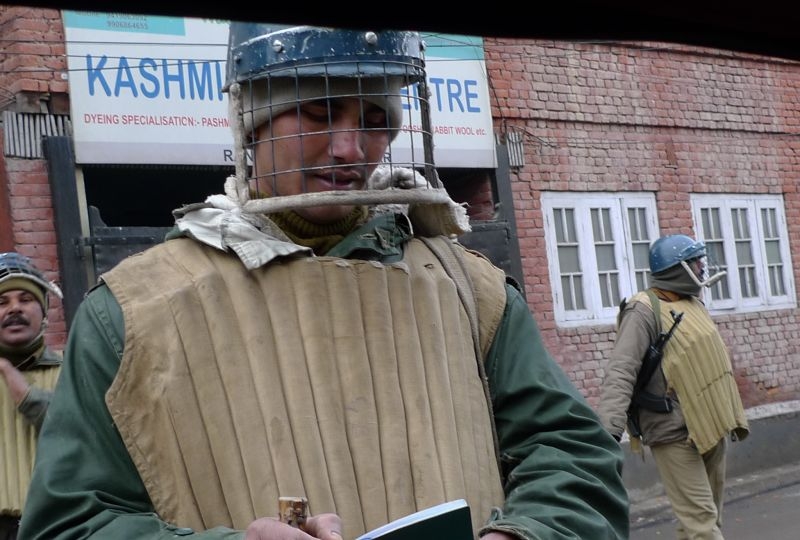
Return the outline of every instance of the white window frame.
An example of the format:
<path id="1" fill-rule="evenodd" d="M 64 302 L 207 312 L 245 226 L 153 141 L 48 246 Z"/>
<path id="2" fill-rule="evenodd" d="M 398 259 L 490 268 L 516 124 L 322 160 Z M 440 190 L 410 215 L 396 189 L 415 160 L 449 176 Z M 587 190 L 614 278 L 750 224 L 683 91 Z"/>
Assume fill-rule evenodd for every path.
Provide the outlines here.
<path id="1" fill-rule="evenodd" d="M 704 291 L 704 301 L 712 313 L 747 312 L 773 309 L 796 308 L 796 302 L 793 267 L 789 249 L 789 237 L 785 214 L 785 203 L 782 195 L 706 194 L 691 194 L 691 201 L 696 237 L 709 243 L 721 241 L 727 275 L 720 284 L 725 286 L 728 296 L 724 298 L 714 298 L 709 290 Z M 777 227 L 777 239 L 780 243 L 779 250 L 782 268 L 781 275 L 784 286 L 784 294 L 772 294 L 771 289 L 762 216 L 763 209 L 775 212 Z M 736 228 L 732 216 L 734 210 L 740 215 L 745 215 L 751 239 L 748 253 L 752 260 L 752 265 L 747 265 L 754 277 L 758 293 L 749 297 L 742 294 L 742 285 L 739 271 L 741 267 L 734 236 Z M 720 226 L 718 231 L 704 231 L 703 213 L 713 209 L 719 212 Z M 716 263 L 710 256 L 709 263 Z"/>
<path id="2" fill-rule="evenodd" d="M 541 197 L 551 289 L 553 293 L 554 316 L 557 324 L 564 327 L 603 324 L 615 324 L 619 305 L 603 306 L 601 291 L 601 283 L 595 251 L 595 244 L 591 219 L 592 209 L 607 209 L 609 213 L 614 256 L 616 266 L 620 299 L 628 297 L 639 290 L 636 281 L 636 273 L 647 270 L 646 276 L 649 280 L 649 268 L 635 268 L 631 235 L 628 219 L 628 210 L 642 207 L 646 214 L 643 225 L 646 232 L 648 246 L 659 236 L 656 199 L 654 193 L 636 192 L 543 192 Z M 562 288 L 562 279 L 565 275 L 560 267 L 559 253 L 554 213 L 555 209 L 572 209 L 575 217 L 575 241 L 580 267 L 581 287 L 579 293 L 583 295 L 583 309 L 566 309 L 565 292 Z"/>

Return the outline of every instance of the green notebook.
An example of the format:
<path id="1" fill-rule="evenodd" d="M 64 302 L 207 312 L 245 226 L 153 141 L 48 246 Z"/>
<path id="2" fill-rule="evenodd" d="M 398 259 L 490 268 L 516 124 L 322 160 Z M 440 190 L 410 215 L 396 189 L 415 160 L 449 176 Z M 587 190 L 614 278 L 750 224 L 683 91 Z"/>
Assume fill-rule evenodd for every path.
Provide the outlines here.
<path id="1" fill-rule="evenodd" d="M 355 540 L 474 540 L 472 528 L 470 509 L 465 500 L 459 499 L 434 506 L 403 517 L 364 534 Z"/>

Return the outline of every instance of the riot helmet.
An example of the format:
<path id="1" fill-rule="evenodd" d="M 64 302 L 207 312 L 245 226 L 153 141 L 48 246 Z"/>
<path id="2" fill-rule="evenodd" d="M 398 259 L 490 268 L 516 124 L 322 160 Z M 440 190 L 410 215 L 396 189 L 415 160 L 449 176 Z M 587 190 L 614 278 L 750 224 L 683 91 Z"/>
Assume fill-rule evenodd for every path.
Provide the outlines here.
<path id="1" fill-rule="evenodd" d="M 387 30 L 361 30 L 282 25 L 234 21 L 230 23 L 225 90 L 229 95 L 229 111 L 234 137 L 236 176 L 226 184 L 226 192 L 245 204 L 244 210 L 267 213 L 313 206 L 352 204 L 372 204 L 412 201 L 385 198 L 399 196 L 394 190 L 346 189 L 340 187 L 350 180 L 356 165 L 361 168 L 360 176 L 368 176 L 377 167 L 402 168 L 421 172 L 430 184 L 423 187 L 439 187 L 433 163 L 433 147 L 424 58 L 424 43 L 418 32 Z M 359 163 L 305 162 L 284 167 L 279 159 L 269 159 L 266 167 L 255 159 L 260 144 L 276 154 L 288 138 L 271 130 L 274 120 L 282 115 L 293 115 L 298 123 L 306 118 L 303 107 L 310 103 L 327 103 L 328 108 L 317 111 L 318 120 L 328 120 L 327 129 L 315 128 L 313 133 L 297 133 L 300 148 L 308 147 L 303 138 L 327 134 L 331 142 L 344 131 L 355 137 L 366 132 L 381 131 L 388 135 L 382 150 Z M 357 98 L 364 118 L 377 107 L 384 112 L 379 121 L 362 120 L 358 126 L 334 127 L 331 101 L 337 98 Z M 300 172 L 306 178 L 325 174 L 331 185 L 330 190 L 316 191 L 310 199 L 306 193 L 281 193 L 278 184 L 279 177 Z M 444 202 L 438 189 L 416 190 L 403 190 L 407 199 L 412 191 L 430 191 L 429 202 Z M 422 118 L 419 126 L 410 126 L 411 111 L 418 111 Z"/>
<path id="2" fill-rule="evenodd" d="M 34 266 L 29 258 L 15 252 L 0 253 L 0 293 L 10 290 L 21 289 L 29 290 L 37 297 L 42 305 L 45 317 L 49 306 L 48 293 L 52 293 L 59 298 L 63 297 L 61 289 L 53 282 L 49 280 Z"/>
<path id="3" fill-rule="evenodd" d="M 649 262 L 651 274 L 659 274 L 677 265 L 681 265 L 685 269 L 696 284 L 701 287 L 708 287 L 715 283 L 724 276 L 726 272 L 717 272 L 707 278 L 708 266 L 704 260 L 703 275 L 698 277 L 688 264 L 696 259 L 704 259 L 708 256 L 705 243 L 682 234 L 661 236 L 652 244 L 649 253 Z"/>

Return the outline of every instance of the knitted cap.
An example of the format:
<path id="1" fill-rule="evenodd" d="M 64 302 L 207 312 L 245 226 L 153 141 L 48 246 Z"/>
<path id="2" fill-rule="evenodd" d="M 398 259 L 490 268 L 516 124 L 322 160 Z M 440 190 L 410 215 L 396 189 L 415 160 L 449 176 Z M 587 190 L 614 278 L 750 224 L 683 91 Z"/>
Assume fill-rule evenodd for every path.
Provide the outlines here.
<path id="1" fill-rule="evenodd" d="M 247 133 L 285 112 L 295 109 L 304 102 L 337 97 L 353 97 L 378 106 L 386 111 L 392 139 L 396 136 L 402 123 L 401 90 L 405 84 L 401 77 L 369 77 L 363 78 L 341 77 L 324 78 L 320 77 L 303 77 L 302 79 L 288 78 L 274 78 L 267 81 L 257 81 L 252 85 L 242 84 L 242 102 L 244 110 L 244 125 Z"/>
<path id="2" fill-rule="evenodd" d="M 34 295 L 42 307 L 44 313 L 46 313 L 48 308 L 46 292 L 43 288 L 32 280 L 21 277 L 13 277 L 0 282 L 0 295 L 12 290 L 23 290 L 29 292 Z"/>

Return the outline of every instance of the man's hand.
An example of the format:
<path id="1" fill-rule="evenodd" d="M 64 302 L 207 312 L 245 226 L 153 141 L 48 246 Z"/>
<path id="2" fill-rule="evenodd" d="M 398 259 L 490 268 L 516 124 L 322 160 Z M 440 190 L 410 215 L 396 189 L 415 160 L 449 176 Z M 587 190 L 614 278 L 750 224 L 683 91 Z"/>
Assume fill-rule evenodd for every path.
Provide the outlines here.
<path id="1" fill-rule="evenodd" d="M 307 517 L 303 529 L 295 528 L 274 518 L 260 518 L 252 522 L 248 527 L 245 533 L 245 540 L 343 540 L 341 533 L 342 528 L 341 519 L 338 515 L 330 513 Z"/>
<path id="2" fill-rule="evenodd" d="M 390 188 L 413 189 L 430 187 L 430 185 L 423 175 L 410 168 L 389 166 L 382 164 L 377 166 L 368 180 L 368 188 L 377 190 Z"/>
<path id="3" fill-rule="evenodd" d="M 28 393 L 30 386 L 25 378 L 22 374 L 11 362 L 4 358 L 0 358 L 0 373 L 9 389 L 10 395 L 16 405 L 20 404 Z"/>

